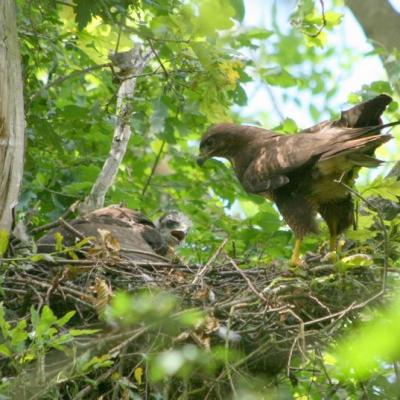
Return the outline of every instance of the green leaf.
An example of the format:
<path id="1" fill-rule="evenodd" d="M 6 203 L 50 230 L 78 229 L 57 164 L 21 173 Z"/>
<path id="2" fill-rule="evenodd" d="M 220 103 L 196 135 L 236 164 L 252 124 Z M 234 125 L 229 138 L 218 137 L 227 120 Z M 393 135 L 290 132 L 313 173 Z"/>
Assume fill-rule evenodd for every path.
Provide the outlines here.
<path id="1" fill-rule="evenodd" d="M 66 323 L 68 323 L 72 317 L 76 314 L 76 311 L 71 311 L 67 313 L 61 318 L 59 319 L 54 323 L 59 327 L 63 327 Z"/>
<path id="2" fill-rule="evenodd" d="M 0 228 L 0 257 L 3 257 L 8 248 L 10 232 L 7 230 L 3 228 Z"/>
<path id="3" fill-rule="evenodd" d="M 240 22 L 242 22 L 244 18 L 245 14 L 245 8 L 244 1 L 242 0 L 230 0 L 230 2 L 235 10 L 235 14 L 234 18 Z"/>
<path id="4" fill-rule="evenodd" d="M 26 330 L 27 324 L 26 320 L 22 320 L 17 323 L 17 324 L 15 328 L 10 331 L 11 344 L 15 347 L 18 347 L 25 342 L 28 338 L 28 334 Z"/>
<path id="5" fill-rule="evenodd" d="M 11 325 L 5 320 L 5 311 L 4 306 L 2 301 L 0 304 L 0 328 L 2 333 L 4 337 L 8 338 L 10 333 L 9 333 Z"/>
<path id="6" fill-rule="evenodd" d="M 289 118 L 285 118 L 282 122 L 278 127 L 274 128 L 275 130 L 282 131 L 288 133 L 295 133 L 299 130 L 297 125 L 295 121 L 293 119 Z"/>
<path id="7" fill-rule="evenodd" d="M 217 30 L 224 30 L 229 29 L 233 26 L 233 22 L 231 18 L 235 16 L 236 12 L 229 0 L 200 0 L 199 5 L 200 10 L 199 16 L 195 21 L 197 28 L 197 33 L 200 35 L 210 35 L 214 36 Z"/>
<path id="8" fill-rule="evenodd" d="M 267 82 L 272 85 L 280 86 L 285 88 L 295 86 L 298 84 L 298 80 L 285 70 L 285 69 L 278 67 L 273 68 L 266 68 L 259 71 L 262 78 Z"/>
<path id="9" fill-rule="evenodd" d="M 337 262 L 336 265 L 337 266 L 339 270 L 344 271 L 354 268 L 364 267 L 368 267 L 372 265 L 373 264 L 373 260 L 371 256 L 366 254 L 355 254 L 348 256 L 344 257 Z"/>
<path id="10" fill-rule="evenodd" d="M 384 368 L 386 362 L 391 362 L 398 358 L 399 354 L 400 320 L 400 301 L 396 300 L 382 315 L 377 315 L 372 321 L 353 331 L 338 346 L 336 351 L 337 365 L 337 373 L 348 378 L 366 379 L 378 370 Z"/>
<path id="11" fill-rule="evenodd" d="M 61 252 L 63 248 L 63 241 L 64 237 L 63 236 L 60 232 L 56 232 L 54 235 L 55 243 L 55 251 L 57 252 Z"/>
<path id="12" fill-rule="evenodd" d="M 80 30 L 84 29 L 87 24 L 91 21 L 92 15 L 96 12 L 99 7 L 99 5 L 97 2 L 93 2 L 85 0 L 74 0 L 75 5 L 74 7 L 76 14 L 76 20 L 78 24 L 79 30 Z"/>
<path id="13" fill-rule="evenodd" d="M 8 347 L 6 344 L 0 344 L 0 354 L 1 354 L 6 357 L 10 357 L 12 356 L 12 352 Z"/>
<path id="14" fill-rule="evenodd" d="M 364 196 L 366 194 L 369 196 L 376 196 L 387 199 L 392 201 L 397 202 L 400 195 L 400 182 L 394 177 L 389 178 L 385 177 L 379 177 L 373 181 L 363 192 Z"/>
<path id="15" fill-rule="evenodd" d="M 68 331 L 70 335 L 75 337 L 76 336 L 91 335 L 97 333 L 101 331 L 100 329 L 71 329 Z"/>
<path id="16" fill-rule="evenodd" d="M 256 39 L 263 40 L 267 39 L 274 34 L 272 33 L 274 32 L 265 29 L 255 28 L 252 29 L 246 33 L 246 37 L 247 37 L 250 39 Z"/>
<path id="17" fill-rule="evenodd" d="M 56 332 L 50 327 L 57 322 L 57 318 L 52 311 L 49 306 L 45 305 L 42 310 L 39 319 L 38 323 L 36 327 L 36 335 L 40 338 L 44 335 L 51 336 Z"/>

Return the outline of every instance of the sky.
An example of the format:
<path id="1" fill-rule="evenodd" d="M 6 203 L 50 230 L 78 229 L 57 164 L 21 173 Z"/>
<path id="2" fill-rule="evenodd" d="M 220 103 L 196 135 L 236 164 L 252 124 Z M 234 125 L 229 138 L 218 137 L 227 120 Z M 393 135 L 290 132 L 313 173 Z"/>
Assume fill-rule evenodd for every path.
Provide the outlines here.
<path id="1" fill-rule="evenodd" d="M 347 105 L 347 99 L 349 94 L 360 90 L 363 85 L 379 79 L 386 79 L 386 73 L 378 56 L 362 56 L 373 49 L 367 40 L 357 21 L 347 8 L 343 6 L 344 17 L 341 25 L 329 33 L 329 40 L 336 46 L 339 51 L 345 47 L 354 48 L 354 53 L 359 54 L 360 58 L 353 70 L 344 74 L 340 64 L 340 60 L 329 59 L 330 68 L 334 73 L 335 81 L 340 82 L 339 92 L 335 99 L 336 104 L 332 104 L 340 109 Z M 272 24 L 271 17 L 271 10 L 274 0 L 245 0 L 246 10 L 244 25 L 270 29 Z M 265 86 L 255 83 L 246 85 L 246 93 L 250 94 L 247 109 L 242 110 L 242 115 L 253 115 L 266 110 L 266 106 L 273 109 Z M 299 126 L 305 127 L 313 124 L 312 118 L 294 103 L 288 102 L 283 103 L 281 99 L 282 88 L 270 87 L 281 108 L 286 113 L 285 117 L 293 118 Z M 290 29 L 290 13 L 294 8 L 297 1 L 293 0 L 290 7 L 290 0 L 278 3 L 278 16 L 282 30 Z M 272 125 L 278 125 L 280 121 L 276 118 L 271 118 Z M 391 0 L 397 5 L 400 11 L 400 0 Z M 347 43 L 347 38 L 351 38 L 351 43 Z M 322 118 L 329 117 L 326 113 Z"/>
<path id="2" fill-rule="evenodd" d="M 362 85 L 378 80 L 387 80 L 387 75 L 378 56 L 374 55 L 367 55 L 373 48 L 366 37 L 358 22 L 347 7 L 343 7 L 340 11 L 344 14 L 342 23 L 332 31 L 329 32 L 329 39 L 338 50 L 338 54 L 345 48 L 355 49 L 353 54 L 359 56 L 354 63 L 352 69 L 344 71 L 340 65 L 341 61 L 339 57 L 329 59 L 329 68 L 334 74 L 334 81 L 338 83 L 338 93 L 331 101 L 332 108 L 339 111 L 348 108 L 347 98 L 350 94 L 361 90 Z M 263 125 L 267 128 L 272 128 L 281 122 L 271 102 L 265 83 L 261 82 L 252 82 L 245 85 L 245 89 L 248 96 L 248 104 L 240 109 L 240 113 L 244 122 L 254 122 L 254 116 L 268 111 L 268 126 Z M 314 101 L 318 102 L 318 99 L 310 98 L 304 98 L 302 103 L 304 107 L 300 106 L 293 101 L 283 101 L 282 93 L 289 90 L 273 86 L 269 86 L 280 109 L 284 112 L 284 116 L 294 119 L 299 127 L 306 127 L 315 124 L 308 112 L 308 104 Z M 271 11 L 274 0 L 245 0 L 246 11 L 244 25 L 272 30 Z M 289 31 L 290 27 L 290 15 L 296 4 L 296 0 L 276 0 L 278 5 L 277 10 L 280 27 L 284 33 L 285 25 Z M 395 141 L 393 141 L 377 153 L 384 159 L 397 159 L 396 155 L 397 147 Z M 379 169 L 366 171 L 365 179 L 369 180 L 382 173 L 389 170 L 393 164 L 390 162 L 385 166 Z M 400 12 L 400 0 L 390 0 L 394 8 Z M 320 121 L 329 118 L 329 113 L 322 111 Z M 329 0 L 325 0 L 325 9 L 329 9 Z M 301 95 L 309 97 L 306 93 Z"/>

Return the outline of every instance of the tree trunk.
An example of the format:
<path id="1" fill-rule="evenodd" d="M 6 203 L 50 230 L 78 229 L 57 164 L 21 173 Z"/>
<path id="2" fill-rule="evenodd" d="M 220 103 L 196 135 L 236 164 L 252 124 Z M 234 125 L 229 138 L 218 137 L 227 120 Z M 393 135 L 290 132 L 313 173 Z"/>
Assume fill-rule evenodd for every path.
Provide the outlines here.
<path id="1" fill-rule="evenodd" d="M 346 3 L 360 24 L 366 35 L 372 42 L 375 48 L 379 48 L 385 51 L 380 55 L 390 80 L 396 91 L 400 96 L 400 73 L 398 65 L 398 60 L 391 54 L 395 49 L 400 50 L 400 15 L 392 6 L 388 0 L 347 0 Z"/>
<path id="2" fill-rule="evenodd" d="M 24 133 L 25 123 L 24 118 L 23 89 L 18 37 L 17 32 L 15 5 L 14 0 L 0 0 L 0 7 L 0 257 L 4 254 L 8 246 L 8 242 L 13 221 L 13 210 L 17 203 L 23 172 L 24 142 Z"/>
<path id="3" fill-rule="evenodd" d="M 377 49 L 385 50 L 380 52 L 383 65 L 386 70 L 390 82 L 397 93 L 400 97 L 400 72 L 398 56 L 394 57 L 393 53 L 400 50 L 400 15 L 392 6 L 388 0 L 347 0 L 346 3 L 360 24 L 366 35 L 371 41 L 374 47 Z M 395 166 L 389 174 L 389 176 L 395 176 L 400 180 L 400 161 L 398 161 Z"/>

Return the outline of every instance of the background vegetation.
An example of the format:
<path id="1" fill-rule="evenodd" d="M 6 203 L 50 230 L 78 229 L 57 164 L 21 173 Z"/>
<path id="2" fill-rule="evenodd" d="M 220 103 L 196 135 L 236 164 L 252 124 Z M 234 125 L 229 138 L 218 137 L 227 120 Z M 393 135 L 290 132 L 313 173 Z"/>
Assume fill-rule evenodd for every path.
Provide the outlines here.
<path id="1" fill-rule="evenodd" d="M 284 272 L 293 244 L 293 236 L 270 203 L 245 193 L 236 180 L 228 164 L 217 160 L 209 161 L 202 170 L 195 163 L 200 135 L 214 122 L 229 121 L 257 124 L 289 134 L 298 130 L 297 123 L 273 99 L 278 96 L 280 103 L 297 103 L 313 122 L 339 115 L 337 95 L 343 93 L 332 63 L 338 62 L 342 73 L 357 67 L 357 59 L 350 48 L 338 49 L 333 36 L 341 27 L 346 6 L 342 1 L 316 1 L 310 0 L 266 2 L 272 11 L 269 29 L 245 26 L 242 21 L 252 1 L 232 0 L 205 0 L 199 1 L 163 0 L 39 1 L 17 0 L 17 20 L 23 69 L 27 145 L 23 185 L 17 215 L 30 229 L 54 220 L 73 203 L 88 194 L 109 152 L 115 121 L 115 98 L 120 79 L 110 67 L 109 54 L 139 45 L 152 51 L 154 57 L 138 78 L 130 123 L 133 133 L 117 178 L 107 195 L 106 204 L 123 203 L 153 218 L 170 209 L 182 211 L 192 219 L 194 227 L 179 254 L 189 264 L 206 264 L 225 238 L 229 239 L 225 249 L 231 257 L 245 260 L 246 269 L 278 262 Z M 399 354 L 398 335 L 400 328 L 397 306 L 372 316 L 365 310 L 360 318 L 343 321 L 341 334 L 358 325 L 363 325 L 336 349 L 336 338 L 315 349 L 304 349 L 305 354 L 295 357 L 293 375 L 284 370 L 269 384 L 255 371 L 245 378 L 232 369 L 234 388 L 231 392 L 239 399 L 274 398 L 397 398 L 400 392 L 400 379 L 396 358 Z M 47 307 L 33 307 L 24 319 L 15 320 L 7 311 L 6 296 L 0 312 L 0 325 L 4 342 L 0 346 L 0 355 L 10 362 L 3 372 L 4 399 L 14 377 L 30 366 L 31 360 L 40 361 L 50 349 L 65 349 L 79 336 L 93 335 L 96 331 L 67 328 L 73 313 L 59 315 Z M 193 345 L 179 347 L 169 344 L 161 353 L 144 355 L 151 367 L 132 366 L 133 374 L 128 379 L 114 371 L 110 376 L 121 386 L 116 398 L 167 398 L 166 382 L 171 382 L 173 377 L 182 382 L 182 398 L 192 398 L 186 386 L 190 376 L 201 371 L 197 378 L 206 380 L 228 362 L 220 347 L 209 353 Z M 372 180 L 364 176 L 357 189 L 364 198 L 374 196 L 391 201 L 393 213 L 385 220 L 387 240 L 373 210 L 364 210 L 359 217 L 359 230 L 348 234 L 348 255 L 361 254 L 360 259 L 347 259 L 337 266 L 339 272 L 374 265 L 378 272 L 387 261 L 390 272 L 386 285 L 392 287 L 397 280 L 399 241 L 396 203 L 400 190 L 397 178 Z M 129 323 L 166 324 L 166 330 L 179 327 L 194 326 L 201 317 L 195 313 L 180 314 L 174 297 L 153 298 L 139 293 L 133 310 L 128 296 L 121 293 L 116 298 L 107 319 L 109 323 L 123 315 L 130 315 Z M 379 41 L 370 51 L 379 56 L 388 73 L 387 79 L 368 82 L 339 102 L 353 104 L 383 92 L 395 98 L 385 115 L 388 120 L 400 120 L 397 86 L 400 73 L 399 51 Z M 74 398 L 94 378 L 89 374 L 113 367 L 113 359 L 97 357 L 80 359 L 66 397 L 66 384 L 55 385 L 39 398 Z M 257 114 L 244 111 L 252 95 L 248 84 L 261 85 L 269 91 L 274 107 Z M 304 249 L 316 253 L 327 236 L 323 230 L 323 235 L 307 238 Z M 397 144 L 392 144 L 382 151 L 385 158 L 396 159 Z M 151 392 L 143 389 L 150 381 L 155 383 Z M 395 36 L 396 32 L 387 31 L 386 36 Z M 287 18 L 278 17 L 283 10 Z M 400 18 L 392 8 L 393 17 Z M 370 320 L 366 326 L 359 321 Z"/>

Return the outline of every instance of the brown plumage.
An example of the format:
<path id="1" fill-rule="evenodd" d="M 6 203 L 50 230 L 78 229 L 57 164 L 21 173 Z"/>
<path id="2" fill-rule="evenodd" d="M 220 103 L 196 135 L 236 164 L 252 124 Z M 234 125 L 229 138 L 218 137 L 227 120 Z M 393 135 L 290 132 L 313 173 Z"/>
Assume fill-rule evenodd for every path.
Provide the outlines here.
<path id="1" fill-rule="evenodd" d="M 55 251 L 55 239 L 54 234 L 58 232 L 62 233 L 64 246 L 72 246 L 77 242 L 81 240 L 81 236 L 94 238 L 94 242 L 101 239 L 99 230 L 110 232 L 111 236 L 116 239 L 120 248 L 119 255 L 127 259 L 137 261 L 157 261 L 161 260 L 157 255 L 166 256 L 171 248 L 183 241 L 191 227 L 191 222 L 184 214 L 174 211 L 164 214 L 155 224 L 143 214 L 138 211 L 116 205 L 112 205 L 107 207 L 95 210 L 69 222 L 69 224 L 81 235 L 76 235 L 73 231 L 63 226 L 57 227 L 38 240 L 38 252 L 50 253 Z"/>
<path id="2" fill-rule="evenodd" d="M 376 167 L 382 162 L 374 157 L 375 149 L 393 137 L 388 134 L 380 134 L 380 129 L 400 123 L 381 125 L 380 116 L 392 99 L 386 95 L 381 95 L 343 112 L 339 120 L 325 121 L 294 135 L 284 135 L 257 127 L 225 123 L 212 126 L 203 136 L 200 145 L 199 166 L 208 158 L 216 156 L 227 158 L 231 163 L 239 180 L 247 192 L 261 195 L 274 201 L 283 217 L 293 231 L 296 238 L 296 244 L 292 259 L 293 264 L 299 264 L 299 252 L 301 239 L 308 233 L 316 231 L 315 217 L 318 212 L 328 225 L 331 237 L 331 249 L 335 249 L 336 237 L 354 223 L 354 209 L 351 195 L 345 187 L 336 181 L 340 180 L 348 186 L 353 185 L 360 167 Z"/>

